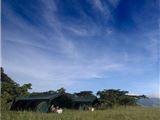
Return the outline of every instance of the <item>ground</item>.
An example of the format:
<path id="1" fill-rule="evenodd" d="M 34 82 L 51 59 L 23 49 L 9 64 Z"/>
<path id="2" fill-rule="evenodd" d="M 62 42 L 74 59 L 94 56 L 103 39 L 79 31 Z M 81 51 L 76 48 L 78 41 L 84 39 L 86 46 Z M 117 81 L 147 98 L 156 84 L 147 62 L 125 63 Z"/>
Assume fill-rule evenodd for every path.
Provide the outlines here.
<path id="1" fill-rule="evenodd" d="M 160 116 L 160 109 L 156 108 L 151 108 L 133 107 L 120 107 L 122 108 L 117 108 L 105 110 L 97 110 L 93 112 L 87 111 L 69 110 L 64 110 L 63 114 L 47 113 L 28 112 L 10 112 L 12 111 L 6 112 L 2 112 L 1 116 L 2 120 L 159 120 Z"/>

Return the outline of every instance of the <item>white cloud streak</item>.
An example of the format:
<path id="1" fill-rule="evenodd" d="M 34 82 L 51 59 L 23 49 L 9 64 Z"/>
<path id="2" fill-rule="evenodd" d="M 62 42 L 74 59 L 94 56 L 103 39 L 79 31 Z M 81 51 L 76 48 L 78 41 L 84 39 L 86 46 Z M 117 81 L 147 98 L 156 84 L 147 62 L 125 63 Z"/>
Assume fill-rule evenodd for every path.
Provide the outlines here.
<path id="1" fill-rule="evenodd" d="M 54 83 L 53 87 L 57 85 L 62 85 L 70 86 L 76 83 L 77 80 L 86 79 L 91 79 L 97 77 L 103 77 L 103 73 L 112 70 L 117 70 L 124 66 L 120 64 L 112 62 L 108 57 L 102 59 L 98 57 L 94 59 L 88 57 L 86 58 L 80 51 L 81 48 L 76 46 L 69 38 L 65 37 L 62 31 L 62 26 L 57 17 L 55 13 L 54 13 L 57 9 L 53 1 L 45 2 L 41 1 L 45 3 L 43 7 L 42 14 L 46 23 L 45 23 L 49 28 L 46 32 L 46 29 L 40 29 L 33 26 L 27 23 L 18 15 L 14 13 L 8 9 L 8 18 L 12 22 L 12 26 L 5 26 L 3 40 L 4 45 L 3 60 L 3 66 L 5 67 L 6 71 L 17 76 L 17 80 L 21 75 L 25 79 L 32 78 L 27 81 L 36 83 L 36 81 L 43 86 L 47 81 L 51 84 Z M 89 34 L 85 29 L 76 29 L 72 27 L 67 28 L 76 33 L 74 34 L 78 34 L 82 36 Z M 36 88 L 36 85 L 34 84 L 33 88 Z M 49 56 L 47 51 L 49 51 Z"/>
<path id="2" fill-rule="evenodd" d="M 43 9 L 41 11 L 44 23 L 47 27 L 40 26 L 40 29 L 33 26 L 25 21 L 17 14 L 6 8 L 7 16 L 10 21 L 12 25 L 10 26 L 4 26 L 4 30 L 2 39 L 3 41 L 3 46 L 4 50 L 2 55 L 2 59 L 3 65 L 6 70 L 11 76 L 11 77 L 15 75 L 17 80 L 18 79 L 22 78 L 22 83 L 26 80 L 29 82 L 34 83 L 33 90 L 42 89 L 37 86 L 45 87 L 50 86 L 45 90 L 51 89 L 55 87 L 61 87 L 61 85 L 68 87 L 71 87 L 78 83 L 76 81 L 85 80 L 89 80 L 95 78 L 101 78 L 106 77 L 107 72 L 121 70 L 126 67 L 126 62 L 144 58 L 138 55 L 132 60 L 126 49 L 122 48 L 124 53 L 115 53 L 115 51 L 110 51 L 110 45 L 106 46 L 105 52 L 106 54 L 102 56 L 95 50 L 95 56 L 93 57 L 89 54 L 86 55 L 82 50 L 88 51 L 89 47 L 84 47 L 80 45 L 75 44 L 72 40 L 72 38 L 67 37 L 63 31 L 64 28 L 72 32 L 76 35 L 85 37 L 92 36 L 99 33 L 99 27 L 92 22 L 93 26 L 88 26 L 84 24 L 76 25 L 65 26 L 60 21 L 57 16 L 56 12 L 58 9 L 54 1 L 48 1 L 42 0 Z M 96 8 L 107 15 L 107 17 L 111 17 L 108 8 L 104 8 L 104 7 L 100 0 L 94 0 L 94 4 Z M 118 5 L 118 2 L 113 2 L 112 0 L 108 0 L 115 6 Z M 149 48 L 155 47 L 155 43 L 150 44 Z M 112 31 L 106 31 L 110 34 Z M 153 37 L 153 42 L 155 42 Z M 124 58 L 124 60 L 121 59 Z"/>

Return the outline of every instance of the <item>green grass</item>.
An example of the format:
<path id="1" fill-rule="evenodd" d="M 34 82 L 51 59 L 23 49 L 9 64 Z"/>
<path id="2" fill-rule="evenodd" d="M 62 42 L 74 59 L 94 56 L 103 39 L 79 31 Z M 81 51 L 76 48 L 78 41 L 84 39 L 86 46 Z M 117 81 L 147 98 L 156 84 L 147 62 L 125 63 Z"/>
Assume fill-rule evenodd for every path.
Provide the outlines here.
<path id="1" fill-rule="evenodd" d="M 20 112 L 6 111 L 1 113 L 1 119 L 4 120 L 159 120 L 160 116 L 160 109 L 156 108 L 151 108 L 133 107 L 128 107 L 126 108 L 123 107 L 119 108 L 104 110 L 97 110 L 93 112 L 87 111 L 69 110 L 63 110 L 65 111 L 61 114 L 51 113 L 45 113 L 27 112 Z"/>

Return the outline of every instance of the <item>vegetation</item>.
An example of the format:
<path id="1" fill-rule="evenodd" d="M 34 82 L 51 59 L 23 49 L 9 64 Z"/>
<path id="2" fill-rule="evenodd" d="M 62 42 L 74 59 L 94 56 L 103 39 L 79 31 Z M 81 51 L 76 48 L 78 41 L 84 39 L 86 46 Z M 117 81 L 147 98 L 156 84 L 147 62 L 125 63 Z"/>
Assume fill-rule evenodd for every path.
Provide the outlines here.
<path id="1" fill-rule="evenodd" d="M 10 108 L 9 107 L 8 104 L 14 99 L 19 96 L 27 96 L 44 95 L 49 95 L 56 92 L 56 93 L 65 94 L 66 92 L 67 91 L 63 88 L 61 88 L 56 91 L 40 92 L 39 94 L 38 92 L 30 93 L 27 91 L 32 88 L 30 87 L 33 86 L 29 83 L 30 84 L 25 84 L 21 86 L 17 83 L 12 80 L 6 73 L 5 75 L 3 68 L 1 68 L 1 96 L 2 106 L 1 110 Z M 112 108 L 116 106 L 121 106 L 121 105 L 125 106 L 130 105 L 136 105 L 137 101 L 136 103 L 137 99 L 138 99 L 142 97 L 145 98 L 145 96 L 133 96 L 127 95 L 128 91 L 122 91 L 118 89 L 118 90 L 113 89 L 109 89 L 109 90 L 104 89 L 103 91 L 98 91 L 97 94 L 98 98 L 94 104 L 95 106 L 96 107 L 100 109 Z M 78 93 L 75 93 L 73 94 L 81 97 L 88 97 L 92 98 L 93 97 L 97 97 L 91 92 L 93 91 L 82 91 Z M 67 93 L 68 95 L 71 93 Z M 68 97 L 70 97 L 69 95 Z"/>
<path id="2" fill-rule="evenodd" d="M 160 110 L 159 109 L 151 108 L 133 107 L 118 107 L 120 108 L 113 109 L 101 110 L 97 110 L 93 112 L 87 111 L 66 110 L 61 114 L 49 113 L 44 113 L 26 112 L 2 112 L 2 120 L 159 120 L 160 116 L 159 111 L 160 113 Z"/>
<path id="3" fill-rule="evenodd" d="M 137 105 L 137 100 L 141 98 L 146 98 L 146 96 L 145 95 L 137 96 L 128 95 L 128 91 L 121 91 L 120 89 L 116 90 L 115 89 L 111 89 L 107 90 L 105 89 L 102 91 L 98 91 L 97 94 L 99 97 L 99 101 L 101 109 L 102 108 L 112 107 L 119 106 L 135 105 Z"/>
<path id="4" fill-rule="evenodd" d="M 145 98 L 145 96 L 134 96 L 128 95 L 128 91 L 124 91 L 112 89 L 100 91 L 97 92 L 97 98 L 96 109 L 94 112 L 86 111 L 72 110 L 64 109 L 64 111 L 62 114 L 48 113 L 29 112 L 23 111 L 24 112 L 9 111 L 8 108 L 9 108 L 8 104 L 15 98 L 19 96 L 27 96 L 44 95 L 49 95 L 55 92 L 58 93 L 62 93 L 62 94 L 66 93 L 64 88 L 61 88 L 56 91 L 41 92 L 29 93 L 28 90 L 31 89 L 31 84 L 25 84 L 21 86 L 15 82 L 9 77 L 5 74 L 2 68 L 1 69 L 1 89 L 2 87 L 1 94 L 1 119 L 4 120 L 158 120 L 160 117 L 160 109 L 156 108 L 147 108 L 141 107 L 136 105 L 136 101 L 141 97 Z M 96 96 L 91 92 L 93 91 L 82 91 L 78 93 L 73 93 L 76 95 L 83 97 Z M 113 108 L 111 109 L 106 109 L 107 108 Z M 101 109 L 105 109 L 105 110 L 101 110 Z"/>
<path id="5" fill-rule="evenodd" d="M 9 78 L 7 74 L 5 74 L 3 68 L 1 68 L 1 109 L 4 110 L 9 108 L 9 106 L 13 99 L 14 99 L 19 96 L 28 96 L 29 94 L 28 90 L 31 89 L 31 84 L 29 83 L 30 84 L 25 84 L 21 86 L 18 83 L 14 82 L 10 77 Z"/>

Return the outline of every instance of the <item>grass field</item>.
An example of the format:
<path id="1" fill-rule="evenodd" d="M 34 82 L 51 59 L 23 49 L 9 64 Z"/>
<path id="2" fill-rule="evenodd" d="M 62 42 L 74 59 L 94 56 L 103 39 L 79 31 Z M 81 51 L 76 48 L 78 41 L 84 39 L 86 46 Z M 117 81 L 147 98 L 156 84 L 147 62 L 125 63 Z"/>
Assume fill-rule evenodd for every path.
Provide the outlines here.
<path id="1" fill-rule="evenodd" d="M 13 112 L 9 111 L 3 112 L 1 114 L 1 119 L 4 120 L 159 120 L 160 118 L 160 109 L 156 108 L 151 108 L 133 107 L 121 108 L 123 107 L 120 108 L 104 110 L 97 110 L 93 112 L 87 111 L 66 110 L 61 114 L 51 113 L 45 113 L 27 112 Z"/>

